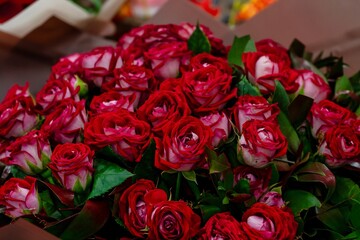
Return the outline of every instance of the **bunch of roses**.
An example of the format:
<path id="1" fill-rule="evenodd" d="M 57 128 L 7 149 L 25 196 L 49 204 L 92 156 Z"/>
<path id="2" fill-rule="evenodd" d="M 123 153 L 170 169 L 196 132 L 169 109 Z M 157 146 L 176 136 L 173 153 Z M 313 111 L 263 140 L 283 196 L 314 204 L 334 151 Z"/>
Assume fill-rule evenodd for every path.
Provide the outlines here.
<path id="1" fill-rule="evenodd" d="M 281 190 L 287 190 L 286 181 L 295 170 L 280 163 L 289 163 L 288 156 L 293 156 L 302 149 L 294 145 L 288 129 L 283 130 L 279 120 L 285 117 L 280 103 L 273 101 L 278 81 L 291 99 L 304 95 L 313 99 L 314 103 L 301 127 L 310 126 L 312 137 L 317 141 L 313 148 L 325 158 L 325 162 L 329 167 L 358 166 L 360 153 L 360 125 L 356 115 L 349 110 L 329 100 L 331 90 L 324 77 L 306 69 L 295 69 L 292 65 L 287 50 L 272 40 L 264 40 L 256 43 L 256 51 L 237 56 L 243 63 L 243 70 L 231 65 L 227 59 L 227 49 L 205 26 L 197 27 L 188 24 L 170 25 L 148 25 L 134 29 L 120 38 L 117 47 L 100 47 L 84 53 L 77 53 L 63 58 L 53 66 L 49 79 L 35 97 L 30 94 L 28 85 L 21 87 L 16 85 L 10 89 L 0 105 L 0 163 L 19 169 L 28 176 L 24 179 L 10 178 L 0 188 L 0 204 L 5 207 L 5 214 L 13 218 L 31 214 L 46 215 L 49 211 L 42 206 L 36 181 L 63 188 L 65 194 L 88 195 L 93 187 L 95 179 L 105 171 L 96 167 L 97 154 L 107 147 L 121 158 L 119 165 L 135 175 L 133 184 L 124 183 L 114 189 L 110 196 L 116 195 L 112 214 L 118 217 L 133 237 L 155 239 L 188 239 L 196 236 L 201 239 L 294 239 L 298 224 L 283 198 Z M 149 170 L 154 177 L 147 179 L 136 171 L 139 164 L 144 164 L 144 153 L 152 144 L 156 145 Z M 210 51 L 196 54 L 189 43 L 192 37 L 200 32 L 208 43 Z M 209 217 L 201 206 L 206 205 L 207 194 L 219 195 L 220 203 Z M 248 82 L 255 94 L 242 94 L 240 83 Z M 184 182 L 183 176 L 188 184 L 180 191 L 180 182 Z M 174 177 L 166 178 L 178 172 L 177 182 L 173 184 Z M 285 180 L 273 180 L 283 176 Z M 235 204 L 237 211 L 232 211 Z"/>

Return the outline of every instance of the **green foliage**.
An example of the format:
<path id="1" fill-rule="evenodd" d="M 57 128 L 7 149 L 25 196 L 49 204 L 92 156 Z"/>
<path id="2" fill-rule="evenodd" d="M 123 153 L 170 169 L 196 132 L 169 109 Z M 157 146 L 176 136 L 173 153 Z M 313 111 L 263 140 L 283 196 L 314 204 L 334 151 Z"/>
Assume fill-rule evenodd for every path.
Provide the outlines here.
<path id="1" fill-rule="evenodd" d="M 254 42 L 250 37 L 249 35 L 245 35 L 247 36 L 239 37 L 235 36 L 233 42 L 233 43 L 228 54 L 228 62 L 231 64 L 238 66 L 243 66 L 242 58 L 242 54 L 246 52 L 254 52 L 256 51 L 256 47 Z"/>
<path id="2" fill-rule="evenodd" d="M 196 28 L 188 40 L 188 48 L 195 54 L 197 54 L 205 52 L 210 53 L 211 49 L 211 46 L 209 41 L 207 37 L 204 33 L 200 28 L 199 23 L 198 25 L 197 23 Z"/>

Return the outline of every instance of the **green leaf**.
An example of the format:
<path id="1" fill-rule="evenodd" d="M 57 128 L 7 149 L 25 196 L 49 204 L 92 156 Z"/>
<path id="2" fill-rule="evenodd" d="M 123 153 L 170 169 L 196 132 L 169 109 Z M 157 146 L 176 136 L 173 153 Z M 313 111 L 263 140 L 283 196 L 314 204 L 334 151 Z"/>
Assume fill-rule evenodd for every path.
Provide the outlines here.
<path id="1" fill-rule="evenodd" d="M 16 166 L 12 166 L 11 168 L 11 172 L 13 176 L 13 177 L 17 178 L 21 178 L 22 179 L 26 177 L 27 175 L 17 167 Z"/>
<path id="2" fill-rule="evenodd" d="M 201 29 L 200 28 L 198 23 L 196 26 L 196 28 L 188 40 L 188 42 L 187 42 L 189 50 L 193 51 L 194 54 L 197 54 L 205 52 L 210 53 L 211 49 L 211 46 L 209 41 L 207 37 Z"/>
<path id="3" fill-rule="evenodd" d="M 353 232 L 352 232 L 344 237 L 339 240 L 356 240 L 360 239 L 360 231 L 358 230 Z"/>
<path id="4" fill-rule="evenodd" d="M 96 197 L 104 194 L 114 187 L 119 185 L 125 181 L 129 177 L 133 176 L 133 174 L 115 164 L 102 159 L 95 159 L 94 164 L 95 168 L 94 179 L 92 190 L 89 195 L 88 199 Z"/>
<path id="5" fill-rule="evenodd" d="M 346 232 L 348 230 L 347 221 L 346 219 L 343 215 L 339 208 L 334 208 L 330 205 L 323 205 L 322 207 L 318 209 L 318 211 L 317 218 L 323 223 L 331 229 L 335 231 L 335 232 L 342 233 Z"/>
<path id="6" fill-rule="evenodd" d="M 274 103 L 278 103 L 279 108 L 287 115 L 288 113 L 288 107 L 290 103 L 290 101 L 287 93 L 285 89 L 280 82 L 276 80 L 275 83 L 275 89 L 272 102 Z"/>
<path id="7" fill-rule="evenodd" d="M 297 133 L 291 124 L 289 120 L 286 115 L 281 110 L 277 118 L 279 123 L 280 128 L 282 132 L 286 138 L 288 142 L 289 150 L 294 154 L 296 153 L 300 145 L 300 140 L 298 135 L 297 134 Z"/>
<path id="8" fill-rule="evenodd" d="M 305 46 L 302 42 L 297 39 L 294 39 L 289 48 L 289 50 L 290 52 L 295 54 L 298 57 L 303 58 L 305 51 Z"/>
<path id="9" fill-rule="evenodd" d="M 156 147 L 155 141 L 151 140 L 150 144 L 143 154 L 141 160 L 136 166 L 134 170 L 134 180 L 137 179 L 148 179 L 154 181 L 152 182 L 157 182 L 157 179 L 160 173 L 160 171 L 154 166 L 154 162 Z M 168 172 L 170 173 L 170 169 Z"/>
<path id="10" fill-rule="evenodd" d="M 41 201 L 42 206 L 47 216 L 60 220 L 63 216 L 62 215 L 55 205 L 48 190 L 46 190 L 39 193 L 39 194 Z"/>
<path id="11" fill-rule="evenodd" d="M 68 240 L 77 239 L 84 239 L 89 237 L 101 229 L 107 221 L 110 216 L 109 206 L 108 206 L 107 202 L 103 201 L 88 200 L 85 204 L 83 208 L 61 235 L 61 239 L 65 240 L 70 239 Z"/>
<path id="12" fill-rule="evenodd" d="M 343 68 L 344 65 L 343 60 L 342 58 L 338 58 L 338 60 L 334 65 L 330 67 L 330 70 L 327 75 L 329 79 L 336 79 L 344 75 Z"/>
<path id="13" fill-rule="evenodd" d="M 292 210 L 295 216 L 300 216 L 301 211 L 307 210 L 313 207 L 321 207 L 321 202 L 312 194 L 306 191 L 300 190 L 289 190 L 288 192 L 287 190 L 283 196 L 285 201 L 290 203 L 288 203 L 288 205 Z"/>
<path id="14" fill-rule="evenodd" d="M 327 166 L 319 162 L 310 162 L 296 172 L 295 176 L 299 182 L 307 182 L 320 183 L 324 185 L 327 189 L 327 194 L 325 200 L 326 201 L 331 197 L 335 190 L 336 186 L 336 180 L 334 175 L 327 167 Z"/>
<path id="15" fill-rule="evenodd" d="M 274 184 L 278 183 L 280 175 L 279 176 L 279 171 L 278 171 L 276 166 L 275 164 L 271 164 L 271 168 L 272 172 L 271 174 L 271 178 L 269 182 L 269 186 L 270 186 Z"/>
<path id="16" fill-rule="evenodd" d="M 334 193 L 332 197 L 331 198 L 331 202 L 335 204 L 337 204 L 341 203 L 345 201 L 350 201 L 359 202 L 360 204 L 360 189 L 358 185 L 349 178 L 337 177 L 336 178 L 336 188 Z"/>
<path id="17" fill-rule="evenodd" d="M 199 205 L 200 211 L 201 209 L 201 214 L 203 222 L 205 222 L 211 217 L 217 213 L 223 212 L 222 211 L 222 210 L 219 206 L 213 205 Z"/>
<path id="18" fill-rule="evenodd" d="M 186 180 L 191 181 L 197 183 L 196 179 L 196 175 L 195 171 L 188 171 L 184 172 L 185 171 L 181 172 L 183 176 Z"/>
<path id="19" fill-rule="evenodd" d="M 235 36 L 233 42 L 233 43 L 228 54 L 228 62 L 235 65 L 239 66 L 243 66 L 242 58 L 242 54 L 246 52 L 256 52 L 256 47 L 254 42 L 250 37 L 249 35 L 245 35 L 247 36 L 239 37 Z"/>
<path id="20" fill-rule="evenodd" d="M 246 78 L 244 75 L 240 82 L 239 81 L 237 85 L 238 91 L 238 96 L 248 95 L 257 96 L 261 96 L 261 95 L 257 87 L 253 86 Z"/>
<path id="21" fill-rule="evenodd" d="M 299 126 L 305 121 L 308 114 L 313 104 L 313 99 L 306 96 L 300 94 L 292 101 L 288 107 L 288 116 L 290 121 L 293 126 L 297 127 Z"/>
<path id="22" fill-rule="evenodd" d="M 248 180 L 246 179 L 240 179 L 236 185 L 235 184 L 234 191 L 236 191 L 238 193 L 245 193 L 249 194 L 250 192 L 250 184 Z"/>
<path id="23" fill-rule="evenodd" d="M 217 156 L 217 153 L 209 148 L 206 148 L 206 152 L 208 157 L 208 161 L 210 166 L 209 171 L 210 174 L 219 173 L 223 172 L 231 168 L 230 164 L 227 159 L 226 155 L 223 153 L 219 156 Z"/>
<path id="24" fill-rule="evenodd" d="M 352 205 L 352 206 L 349 218 L 352 225 L 355 229 L 360 230 L 360 204 L 354 202 Z"/>

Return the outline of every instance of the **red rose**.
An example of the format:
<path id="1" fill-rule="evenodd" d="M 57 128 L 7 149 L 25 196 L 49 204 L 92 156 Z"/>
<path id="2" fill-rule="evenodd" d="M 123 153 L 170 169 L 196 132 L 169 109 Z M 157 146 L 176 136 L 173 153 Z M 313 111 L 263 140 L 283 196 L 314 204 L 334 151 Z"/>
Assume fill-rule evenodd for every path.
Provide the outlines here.
<path id="1" fill-rule="evenodd" d="M 156 145 L 155 162 L 156 167 L 162 170 L 167 170 L 172 169 L 178 171 L 188 171 L 192 170 L 198 166 L 202 166 L 205 162 L 205 148 L 211 146 L 211 129 L 203 124 L 200 120 L 194 117 L 188 116 L 180 119 L 172 124 L 167 125 L 167 128 L 165 129 L 163 139 L 155 138 Z"/>
<path id="2" fill-rule="evenodd" d="M 159 90 L 177 91 L 177 89 L 181 91 L 181 85 L 182 79 L 180 78 L 168 78 L 160 83 Z"/>
<path id="3" fill-rule="evenodd" d="M 81 78 L 87 82 L 93 83 L 100 88 L 104 82 L 108 82 L 113 76 L 113 71 L 115 68 L 119 68 L 124 64 L 120 56 L 119 58 L 119 52 L 115 48 L 111 47 L 99 47 L 94 49 L 89 52 L 81 54 L 81 55 L 77 61 L 78 61 L 81 68 Z"/>
<path id="4" fill-rule="evenodd" d="M 280 56 L 281 59 L 285 62 L 291 63 L 289 62 L 291 61 L 288 54 L 288 50 L 279 43 L 274 41 L 271 39 L 264 39 L 256 42 L 256 47 L 257 51 L 266 54 L 274 54 Z"/>
<path id="5" fill-rule="evenodd" d="M 36 186 L 36 179 L 27 175 L 24 179 L 15 178 L 11 178 L 4 183 L 0 188 L 0 205 L 5 206 L 5 214 L 10 217 L 15 218 L 25 215 L 31 214 L 35 214 L 39 213 L 41 204 L 40 200 Z"/>
<path id="6" fill-rule="evenodd" d="M 158 201 L 166 201 L 167 197 L 165 192 L 159 189 L 155 190 L 155 185 L 151 180 L 141 179 L 126 189 L 121 195 L 120 199 L 118 203 L 119 211 L 119 216 L 124 223 L 124 224 L 131 234 L 136 237 L 143 238 L 146 236 L 147 232 L 145 230 L 147 226 L 147 220 L 150 216 L 147 215 L 147 208 L 149 207 L 147 202 L 145 199 L 145 195 L 151 191 L 155 191 L 157 196 Z M 149 199 L 153 202 L 154 200 Z"/>
<path id="7" fill-rule="evenodd" d="M 5 101 L 0 104 L 0 137 L 7 138 L 15 137 L 19 137 L 25 134 L 34 128 L 38 122 L 39 119 L 37 114 L 35 113 L 33 97 L 19 96 L 18 97 Z"/>
<path id="8" fill-rule="evenodd" d="M 181 67 L 188 65 L 191 57 L 191 52 L 188 48 L 186 42 L 170 42 L 168 43 L 162 43 L 155 46 L 151 48 L 144 53 L 146 60 L 150 62 L 154 74 L 157 79 L 162 80 L 169 78 L 175 78 L 179 75 Z"/>
<path id="9" fill-rule="evenodd" d="M 308 97 L 313 98 L 315 103 L 320 102 L 320 101 L 328 98 L 331 93 L 331 90 L 329 86 L 325 80 L 321 77 L 313 72 L 309 70 L 301 70 L 300 69 L 298 78 L 296 80 L 299 86 L 299 89 L 297 90 L 297 94 L 301 93 L 302 94 Z"/>
<path id="10" fill-rule="evenodd" d="M 51 80 L 46 82 L 46 83 L 36 95 L 37 109 L 42 115 L 47 115 L 54 110 L 56 106 L 60 104 L 63 100 L 68 99 L 72 99 L 75 101 L 80 101 L 78 94 L 79 89 L 75 90 L 69 82 L 61 80 Z"/>
<path id="11" fill-rule="evenodd" d="M 1 103 L 3 103 L 9 100 L 11 100 L 22 96 L 25 97 L 31 97 L 31 94 L 29 90 L 29 84 L 30 83 L 26 82 L 25 86 L 22 87 L 17 84 L 15 84 L 7 91 L 6 95 L 2 101 Z"/>
<path id="12" fill-rule="evenodd" d="M 324 140 L 321 144 L 319 148 L 319 153 L 325 157 L 326 164 L 332 167 L 338 167 L 347 164 L 356 164 L 356 165 L 360 163 L 360 133 L 354 126 L 345 124 L 341 124 L 333 126 L 326 131 Z"/>
<path id="13" fill-rule="evenodd" d="M 321 139 L 322 137 L 329 128 L 340 123 L 344 121 L 348 121 L 350 119 L 356 119 L 356 115 L 349 110 L 340 106 L 333 102 L 329 100 L 323 100 L 318 103 L 314 103 L 310 111 L 309 116 L 309 120 L 311 127 L 312 135 Z"/>
<path id="14" fill-rule="evenodd" d="M 242 217 L 241 228 L 244 232 L 248 239 L 255 240 L 286 240 L 295 239 L 297 227 L 298 223 L 294 220 L 294 216 L 290 212 L 285 209 L 281 209 L 275 206 L 269 206 L 263 203 L 256 203 L 244 213 Z"/>
<path id="15" fill-rule="evenodd" d="M 238 221 L 228 212 L 220 213 L 214 215 L 207 221 L 205 225 L 200 231 L 198 235 L 200 240 L 206 240 L 211 239 L 218 240 L 216 239 L 240 240 L 247 239 L 242 230 Z"/>
<path id="16" fill-rule="evenodd" d="M 53 112 L 46 116 L 45 120 L 41 128 L 43 131 L 49 133 L 51 139 L 58 143 L 77 142 L 81 141 L 81 135 L 83 131 L 85 122 L 87 122 L 87 116 L 85 108 L 85 100 L 81 100 L 80 102 L 76 102 L 72 99 L 67 99 L 62 102 L 59 106 L 57 106 Z"/>
<path id="17" fill-rule="evenodd" d="M 214 66 L 209 66 L 204 68 L 196 70 L 193 72 L 185 72 L 182 78 L 183 82 L 182 89 L 187 99 L 190 106 L 194 113 L 201 113 L 205 112 L 218 111 L 223 109 L 226 103 L 236 96 L 237 90 L 231 88 L 232 76 L 231 74 L 222 71 Z"/>
<path id="18" fill-rule="evenodd" d="M 4 162 L 8 165 L 14 165 L 18 166 L 21 170 L 30 175 L 34 175 L 41 172 L 45 170 L 50 158 L 52 152 L 50 146 L 47 136 L 44 132 L 37 130 L 33 130 L 25 135 L 18 138 L 13 142 L 10 145 L 7 149 L 9 158 Z"/>
<path id="19" fill-rule="evenodd" d="M 213 66 L 221 70 L 226 73 L 231 74 L 233 70 L 232 69 L 229 65 L 226 59 L 214 56 L 208 53 L 200 53 L 191 58 L 189 68 L 190 71 L 193 71 L 204 68 L 209 66 Z"/>
<path id="20" fill-rule="evenodd" d="M 268 102 L 263 96 L 257 96 L 245 95 L 239 97 L 236 103 L 233 108 L 233 114 L 235 119 L 235 123 L 238 130 L 242 133 L 242 125 L 247 121 L 253 119 L 261 120 L 276 121 L 276 117 L 281 112 L 277 104 L 278 103 L 272 104 L 268 103 Z"/>
<path id="21" fill-rule="evenodd" d="M 211 129 L 213 134 L 212 141 L 212 147 L 216 147 L 227 140 L 231 131 L 231 125 L 228 118 L 224 112 L 220 112 L 222 113 L 212 113 L 200 117 L 200 121 L 206 126 L 209 126 Z"/>
<path id="22" fill-rule="evenodd" d="M 36 0 L 4 0 L 0 1 L 0 24 L 5 22 L 9 20 L 13 17 L 17 15 L 19 13 L 25 8 L 29 5 L 33 3 Z"/>
<path id="23" fill-rule="evenodd" d="M 142 104 L 148 97 L 151 91 L 155 88 L 157 83 L 151 70 L 140 66 L 135 66 L 127 65 L 123 67 L 114 71 L 114 79 L 103 85 L 102 89 L 106 91 L 110 91 L 111 90 L 119 92 L 125 96 L 135 94 L 136 98 L 134 102 L 134 108 L 136 108 Z"/>
<path id="24" fill-rule="evenodd" d="M 282 133 L 279 126 L 276 122 L 263 121 L 259 120 L 249 120 L 243 124 L 243 131 L 238 146 L 245 164 L 258 168 L 264 167 L 268 164 L 275 158 L 282 157 L 286 154 L 288 145 L 287 141 L 285 137 Z"/>
<path id="25" fill-rule="evenodd" d="M 257 199 L 268 189 L 271 176 L 272 172 L 271 167 L 263 168 L 262 169 L 250 167 L 251 166 L 245 166 L 241 165 L 233 169 L 234 179 L 234 185 L 236 185 L 241 179 L 245 179 L 249 181 L 250 189 L 250 191 L 255 197 Z"/>
<path id="26" fill-rule="evenodd" d="M 12 142 L 4 139 L 0 139 L 0 165 L 1 167 L 4 163 L 5 164 L 8 159 L 10 155 L 10 152 L 7 151 L 7 147 L 10 146 L 11 143 Z"/>
<path id="27" fill-rule="evenodd" d="M 137 111 L 138 118 L 149 122 L 152 126 L 152 130 L 156 136 L 162 137 L 163 131 L 166 127 L 166 125 L 171 124 L 174 122 L 178 121 L 181 117 L 190 115 L 191 111 L 187 104 L 186 100 L 182 93 L 178 91 L 171 91 L 161 90 L 153 93 L 146 101 Z"/>
<path id="28" fill-rule="evenodd" d="M 59 60 L 56 64 L 52 66 L 51 71 L 52 69 L 49 79 L 64 80 L 70 82 L 70 83 L 75 80 L 75 75 L 80 73 L 80 69 L 79 62 L 77 61 L 81 55 L 82 54 L 76 53 L 64 57 Z"/>
<path id="29" fill-rule="evenodd" d="M 257 85 L 263 94 L 268 94 L 274 91 L 275 87 L 275 80 L 279 80 L 285 88 L 287 92 L 292 93 L 298 89 L 298 85 L 295 81 L 298 75 L 298 73 L 294 70 L 290 69 L 290 62 L 288 58 L 284 58 L 281 54 L 276 54 L 260 52 L 250 52 L 242 54 L 242 58 L 245 66 L 245 71 L 247 72 L 248 78 L 252 83 Z"/>
<path id="30" fill-rule="evenodd" d="M 110 146 L 115 152 L 129 161 L 139 162 L 144 151 L 150 143 L 151 133 L 150 125 L 146 122 L 136 118 L 135 115 L 125 110 L 122 109 L 116 112 L 108 112 L 92 117 L 89 122 L 85 124 L 84 137 L 84 142 L 92 147 L 96 149 L 100 149 L 106 146 Z"/>
<path id="31" fill-rule="evenodd" d="M 131 95 L 126 96 L 118 92 L 114 91 L 110 91 L 102 94 L 98 96 L 94 96 L 90 104 L 90 108 L 89 111 L 90 115 L 97 115 L 101 113 L 108 112 L 115 112 L 120 109 L 125 109 L 131 112 L 134 112 L 134 106 L 133 104 L 136 98 L 136 97 L 135 93 Z"/>
<path id="32" fill-rule="evenodd" d="M 94 151 L 90 149 L 90 147 L 82 143 L 66 143 L 64 144 L 60 144 L 56 146 L 51 156 L 51 160 L 48 166 L 51 170 L 53 175 L 61 184 L 66 189 L 76 192 L 84 192 L 88 187 L 91 183 L 92 179 L 92 175 L 94 171 L 93 166 L 93 161 Z"/>
<path id="33" fill-rule="evenodd" d="M 149 210 L 152 213 L 148 215 L 147 223 L 149 227 L 149 232 L 148 239 L 166 239 L 187 240 L 195 236 L 200 230 L 201 218 L 196 214 L 192 210 L 185 202 L 181 201 L 161 201 L 154 204 L 153 208 Z"/>

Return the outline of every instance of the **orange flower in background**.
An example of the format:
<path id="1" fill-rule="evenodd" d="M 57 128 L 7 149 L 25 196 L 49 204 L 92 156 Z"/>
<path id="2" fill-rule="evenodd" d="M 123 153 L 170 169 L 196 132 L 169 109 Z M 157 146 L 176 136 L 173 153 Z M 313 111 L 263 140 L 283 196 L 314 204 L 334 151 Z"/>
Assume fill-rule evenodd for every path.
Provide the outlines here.
<path id="1" fill-rule="evenodd" d="M 215 17 L 219 16 L 221 12 L 220 8 L 218 7 L 213 6 L 212 0 L 191 0 L 191 2 L 192 2 L 204 9 L 204 10 L 210 14 Z"/>
<path id="2" fill-rule="evenodd" d="M 257 14 L 259 12 L 275 2 L 277 1 L 275 0 L 250 0 L 250 1 L 244 4 L 241 4 L 240 10 L 236 16 L 236 22 L 243 21 L 251 18 Z"/>
<path id="3" fill-rule="evenodd" d="M 36 0 L 0 0 L 0 23 L 3 23 L 9 20 L 16 15 L 22 11 L 22 10 L 35 1 Z"/>

